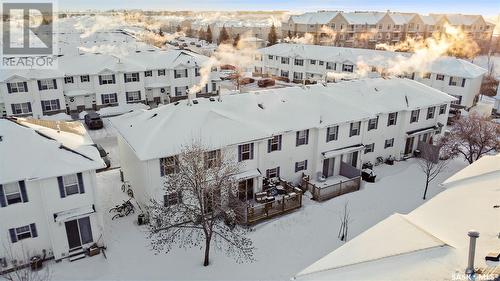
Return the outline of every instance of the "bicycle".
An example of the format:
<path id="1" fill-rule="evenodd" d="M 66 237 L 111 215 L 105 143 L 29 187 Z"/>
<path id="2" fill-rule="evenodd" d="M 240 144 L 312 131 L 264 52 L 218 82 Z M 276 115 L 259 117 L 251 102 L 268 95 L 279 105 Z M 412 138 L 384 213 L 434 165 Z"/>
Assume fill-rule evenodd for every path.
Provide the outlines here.
<path id="1" fill-rule="evenodd" d="M 127 191 L 126 192 L 128 196 L 133 198 L 134 196 L 133 191 L 129 182 L 130 181 L 124 181 L 122 184 L 121 188 L 122 192 L 123 192 Z"/>
<path id="2" fill-rule="evenodd" d="M 131 199 L 130 199 L 119 205 L 115 205 L 115 207 L 114 207 L 109 210 L 109 213 L 113 212 L 117 212 L 120 213 L 124 211 L 125 210 L 130 209 L 134 209 L 134 207 L 132 203 L 131 204 Z"/>

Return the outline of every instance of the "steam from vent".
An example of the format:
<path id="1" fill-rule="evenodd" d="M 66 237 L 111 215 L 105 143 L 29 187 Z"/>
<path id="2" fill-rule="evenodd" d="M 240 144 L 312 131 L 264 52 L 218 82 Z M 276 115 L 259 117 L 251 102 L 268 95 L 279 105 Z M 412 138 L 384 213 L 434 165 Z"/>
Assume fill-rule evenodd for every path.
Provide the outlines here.
<path id="1" fill-rule="evenodd" d="M 293 38 L 288 37 L 284 39 L 284 41 L 290 43 L 309 44 L 314 44 L 314 35 L 310 33 L 305 33 L 303 37 L 297 36 L 291 37 Z"/>

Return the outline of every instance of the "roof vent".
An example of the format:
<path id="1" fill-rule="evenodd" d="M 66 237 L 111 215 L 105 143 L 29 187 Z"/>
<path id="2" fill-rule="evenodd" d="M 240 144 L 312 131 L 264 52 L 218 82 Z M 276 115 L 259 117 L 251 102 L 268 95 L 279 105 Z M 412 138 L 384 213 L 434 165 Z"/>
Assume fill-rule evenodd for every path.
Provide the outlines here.
<path id="1" fill-rule="evenodd" d="M 174 103 L 174 106 L 178 105 L 180 102 L 178 101 Z"/>
<path id="2" fill-rule="evenodd" d="M 214 102 L 215 100 L 215 98 L 209 98 L 209 101 Z"/>
<path id="3" fill-rule="evenodd" d="M 198 100 L 193 100 L 193 104 L 198 104 L 199 103 Z"/>
<path id="4" fill-rule="evenodd" d="M 149 118 L 151 119 L 157 116 L 159 114 L 155 113 Z"/>
<path id="5" fill-rule="evenodd" d="M 261 103 L 258 104 L 258 105 L 261 109 L 265 109 L 263 104 Z"/>

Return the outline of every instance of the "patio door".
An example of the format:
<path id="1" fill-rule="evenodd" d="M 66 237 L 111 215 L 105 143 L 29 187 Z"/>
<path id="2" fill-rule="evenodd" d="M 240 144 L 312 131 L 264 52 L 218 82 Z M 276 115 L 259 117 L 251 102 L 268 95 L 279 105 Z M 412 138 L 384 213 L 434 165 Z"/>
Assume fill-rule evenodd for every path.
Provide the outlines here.
<path id="1" fill-rule="evenodd" d="M 323 177 L 327 178 L 333 176 L 334 173 L 335 157 L 331 157 L 333 158 L 324 159 L 323 162 Z"/>
<path id="2" fill-rule="evenodd" d="M 245 201 L 253 199 L 253 190 L 254 180 L 255 179 L 251 178 L 239 182 L 238 187 L 238 194 L 239 198 L 241 201 Z"/>
<path id="3" fill-rule="evenodd" d="M 413 151 L 414 141 L 414 137 L 408 137 L 406 141 L 405 150 L 404 154 L 407 155 L 407 154 L 411 154 Z"/>
<path id="4" fill-rule="evenodd" d="M 83 218 L 77 219 L 65 222 L 66 233 L 70 250 L 74 249 L 79 248 L 83 245 L 93 242 L 92 232 L 89 217 L 85 217 Z"/>

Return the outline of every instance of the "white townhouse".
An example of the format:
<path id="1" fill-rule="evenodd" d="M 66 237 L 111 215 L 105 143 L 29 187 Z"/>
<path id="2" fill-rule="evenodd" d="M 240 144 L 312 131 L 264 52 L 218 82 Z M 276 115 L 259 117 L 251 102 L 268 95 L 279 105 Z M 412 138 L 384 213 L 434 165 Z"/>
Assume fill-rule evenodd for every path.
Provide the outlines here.
<path id="1" fill-rule="evenodd" d="M 7 116 L 30 116 L 37 117 L 64 112 L 79 112 L 92 109 L 97 110 L 109 106 L 117 106 L 129 103 L 161 104 L 186 97 L 186 90 L 200 81 L 200 70 L 207 57 L 190 52 L 178 50 L 168 50 L 152 52 L 138 52 L 118 57 L 110 55 L 98 54 L 84 54 L 76 56 L 62 56 L 58 58 L 58 70 L 0 70 L 0 96 L 3 101 Z M 213 68 L 207 84 L 200 92 L 201 96 L 217 94 L 220 89 L 220 79 L 216 68 Z"/>
<path id="2" fill-rule="evenodd" d="M 412 54 L 377 50 L 298 44 L 288 44 L 282 43 L 258 50 L 260 54 L 255 64 L 255 72 L 276 77 L 280 77 L 298 83 L 329 80 L 327 73 L 334 74 L 343 79 L 351 79 L 357 76 L 380 77 L 387 69 L 396 67 L 399 61 L 403 61 Z M 449 94 L 457 98 L 456 103 L 468 107 L 473 105 L 479 93 L 483 77 L 487 70 L 461 59 L 450 57 L 441 57 L 430 63 L 425 69 L 415 69 L 411 72 L 401 73 L 400 75 L 417 81 Z"/>
<path id="3" fill-rule="evenodd" d="M 112 121 L 118 132 L 118 144 L 124 179 L 129 181 L 139 202 L 146 205 L 150 197 L 159 197 L 163 195 L 162 176 L 175 171 L 177 157 L 184 145 L 198 139 L 207 149 L 207 159 L 217 158 L 221 151 L 226 155 L 234 155 L 233 160 L 241 163 L 241 174 L 235 175 L 239 182 L 239 199 L 252 201 L 257 193 L 265 189 L 263 178 L 278 178 L 299 185 L 304 175 L 309 175 L 313 182 L 326 182 L 333 184 L 359 176 L 362 164 L 369 161 L 373 162 L 378 157 L 400 159 L 410 157 L 420 141 L 430 142 L 434 135 L 441 134 L 446 123 L 450 103 L 454 98 L 444 93 L 412 80 L 397 78 L 375 78 L 336 83 L 277 89 L 223 96 L 220 101 L 214 98 L 204 98 L 172 103 L 155 109 L 130 113 L 116 118 Z"/>
<path id="4" fill-rule="evenodd" d="M 96 205 L 96 169 L 104 168 L 105 165 L 82 124 L 78 122 L 62 122 L 20 118 L 14 119 L 0 119 L 0 272 L 13 266 L 13 260 L 22 261 L 35 255 L 58 260 L 65 258 L 72 260 L 84 257 L 83 251 L 101 238 L 102 230 L 101 218 L 96 214 L 101 211 Z"/>

